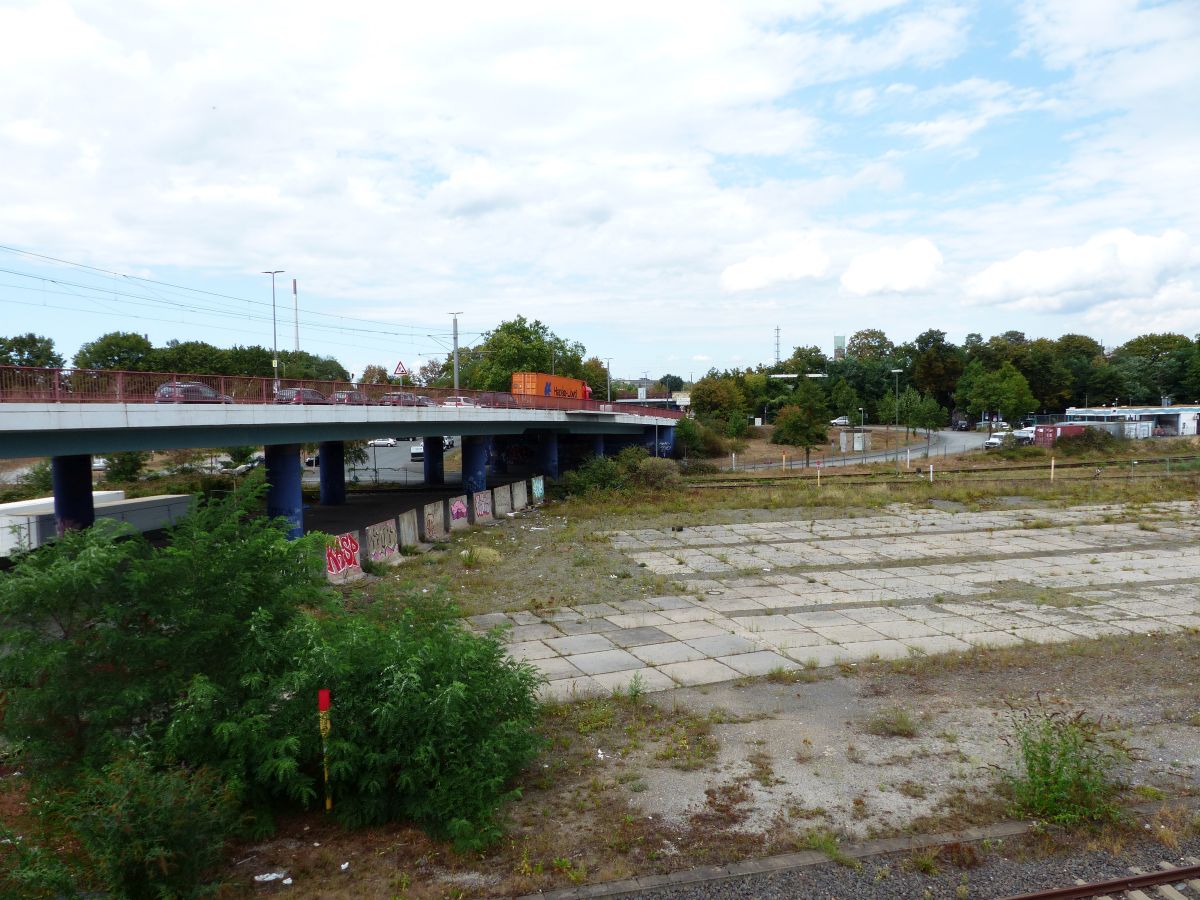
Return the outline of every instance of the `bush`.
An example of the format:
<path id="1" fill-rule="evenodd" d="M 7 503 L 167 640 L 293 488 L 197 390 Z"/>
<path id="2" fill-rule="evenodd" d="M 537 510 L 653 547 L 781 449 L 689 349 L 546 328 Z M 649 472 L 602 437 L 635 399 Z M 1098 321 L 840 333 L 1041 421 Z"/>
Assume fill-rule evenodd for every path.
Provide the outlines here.
<path id="1" fill-rule="evenodd" d="M 108 890 L 128 899 L 195 896 L 206 874 L 220 862 L 226 837 L 239 817 L 235 794 L 208 770 L 191 771 L 183 768 L 155 769 L 147 759 L 128 755 L 106 766 L 103 771 L 87 778 L 70 804 L 74 831 Z"/>
<path id="2" fill-rule="evenodd" d="M 615 458 L 601 457 L 592 457 L 576 470 L 565 473 L 560 481 L 564 493 L 568 495 L 582 495 L 598 492 L 613 492 L 636 487 L 641 490 L 663 490 L 677 488 L 682 483 L 678 468 L 672 460 L 650 457 L 644 447 L 630 446 L 621 450 Z"/>
<path id="3" fill-rule="evenodd" d="M 569 495 L 583 495 L 594 492 L 606 492 L 620 489 L 623 485 L 623 474 L 615 459 L 607 457 L 590 457 L 578 468 L 564 473 L 561 479 L 562 490 Z"/>
<path id="4" fill-rule="evenodd" d="M 683 483 L 678 468 L 673 460 L 661 458 L 647 458 L 639 461 L 630 474 L 629 479 L 630 484 L 644 490 L 667 490 L 677 488 Z"/>
<path id="5" fill-rule="evenodd" d="M 1078 456 L 1090 453 L 1109 454 L 1115 453 L 1122 445 L 1123 439 L 1118 438 L 1106 430 L 1088 427 L 1081 434 L 1057 438 L 1055 445 L 1055 450 L 1067 456 Z"/>
<path id="6" fill-rule="evenodd" d="M 151 457 L 147 451 L 129 451 L 110 454 L 107 458 L 107 464 L 104 476 L 104 481 L 114 483 L 136 481 Z"/>
<path id="7" fill-rule="evenodd" d="M 676 455 L 686 457 L 695 457 L 712 458 L 728 455 L 730 448 L 728 439 L 703 423 L 693 418 L 685 417 L 679 420 L 676 426 Z"/>
<path id="8" fill-rule="evenodd" d="M 44 496 L 50 494 L 53 490 L 53 485 L 51 464 L 49 460 L 41 460 L 30 467 L 20 478 L 20 484 L 25 488 L 31 491 L 36 495 Z"/>
<path id="9" fill-rule="evenodd" d="M 1117 763 L 1128 755 L 1124 745 L 1114 738 L 1105 738 L 1100 723 L 1081 711 L 1072 714 L 1038 708 L 1013 711 L 1014 742 L 1019 755 L 1017 772 L 1005 777 L 1018 807 L 1024 813 L 1057 824 L 1068 825 L 1114 819 L 1117 811 L 1112 801 L 1117 789 L 1112 772 Z"/>

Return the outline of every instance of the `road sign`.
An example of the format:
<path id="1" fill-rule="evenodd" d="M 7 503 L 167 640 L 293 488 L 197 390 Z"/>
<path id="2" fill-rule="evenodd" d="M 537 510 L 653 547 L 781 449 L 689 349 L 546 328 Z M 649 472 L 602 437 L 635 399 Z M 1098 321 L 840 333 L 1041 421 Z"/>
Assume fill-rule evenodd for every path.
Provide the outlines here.
<path id="1" fill-rule="evenodd" d="M 814 461 L 814 466 L 819 469 L 822 467 L 822 460 L 818 459 Z"/>
<path id="2" fill-rule="evenodd" d="M 409 375 L 409 372 L 402 361 L 399 361 L 396 366 L 392 376 L 397 377 L 404 377 Z"/>

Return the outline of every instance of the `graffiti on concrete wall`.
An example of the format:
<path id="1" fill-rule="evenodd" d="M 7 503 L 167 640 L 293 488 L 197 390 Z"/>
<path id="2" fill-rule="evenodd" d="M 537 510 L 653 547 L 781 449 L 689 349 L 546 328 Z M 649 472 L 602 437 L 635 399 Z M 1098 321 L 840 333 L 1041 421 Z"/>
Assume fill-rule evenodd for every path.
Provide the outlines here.
<path id="1" fill-rule="evenodd" d="M 453 521 L 466 520 L 468 517 L 468 509 L 466 503 L 461 499 L 455 498 L 450 504 L 450 516 Z"/>
<path id="2" fill-rule="evenodd" d="M 345 533 L 334 538 L 326 548 L 327 575 L 334 577 L 342 577 L 360 572 L 359 555 L 360 545 L 355 533 Z"/>
<path id="3" fill-rule="evenodd" d="M 476 519 L 487 519 L 492 517 L 492 496 L 490 491 L 480 491 L 473 494 L 472 497 Z"/>
<path id="4" fill-rule="evenodd" d="M 366 533 L 368 556 L 373 562 L 382 562 L 398 554 L 398 539 L 395 520 L 387 521 L 366 527 Z"/>
<path id="5" fill-rule="evenodd" d="M 544 498 L 544 480 L 542 476 L 537 476 L 531 479 L 532 494 L 534 503 L 541 503 Z"/>

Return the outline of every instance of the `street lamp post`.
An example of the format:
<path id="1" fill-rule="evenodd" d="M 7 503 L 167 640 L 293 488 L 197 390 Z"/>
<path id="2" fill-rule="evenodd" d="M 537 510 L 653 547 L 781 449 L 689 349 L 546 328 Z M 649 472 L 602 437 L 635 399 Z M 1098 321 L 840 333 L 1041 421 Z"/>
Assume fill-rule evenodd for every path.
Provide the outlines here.
<path id="1" fill-rule="evenodd" d="M 611 358 L 606 358 L 606 370 L 607 392 L 607 402 L 611 403 L 612 399 L 611 392 Z"/>
<path id="2" fill-rule="evenodd" d="M 273 355 L 272 360 L 274 389 L 277 393 L 279 387 L 278 355 L 277 342 L 276 294 L 276 284 L 275 275 L 284 273 L 284 270 L 263 271 L 262 274 L 268 274 L 271 278 L 272 302 Z"/>
<path id="3" fill-rule="evenodd" d="M 462 311 L 449 313 L 453 318 L 453 349 L 452 353 L 453 361 L 453 384 L 456 396 L 459 391 L 459 363 L 458 332 L 457 317 Z"/>

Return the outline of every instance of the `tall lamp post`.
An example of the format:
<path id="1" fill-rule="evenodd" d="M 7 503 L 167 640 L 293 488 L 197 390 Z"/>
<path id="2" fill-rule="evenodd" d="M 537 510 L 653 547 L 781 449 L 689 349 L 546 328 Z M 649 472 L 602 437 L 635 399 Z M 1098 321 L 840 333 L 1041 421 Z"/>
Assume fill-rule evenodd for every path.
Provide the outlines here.
<path id="1" fill-rule="evenodd" d="M 449 313 L 453 318 L 453 384 L 456 396 L 459 391 L 459 361 L 457 316 L 463 311 Z"/>
<path id="2" fill-rule="evenodd" d="M 894 368 L 890 370 L 894 377 L 895 401 L 895 424 L 898 429 L 898 415 L 899 411 L 898 400 L 898 376 L 903 370 L 899 368 Z"/>
<path id="3" fill-rule="evenodd" d="M 605 358 L 606 364 L 607 397 L 607 402 L 611 403 L 612 399 L 611 392 L 611 358 Z"/>
<path id="4" fill-rule="evenodd" d="M 275 275 L 284 273 L 284 270 L 263 271 L 262 274 L 268 274 L 271 278 L 272 302 L 273 351 L 272 365 L 273 369 L 273 387 L 276 392 L 279 390 L 279 382 L 277 336 L 276 299 L 276 284 Z"/>

